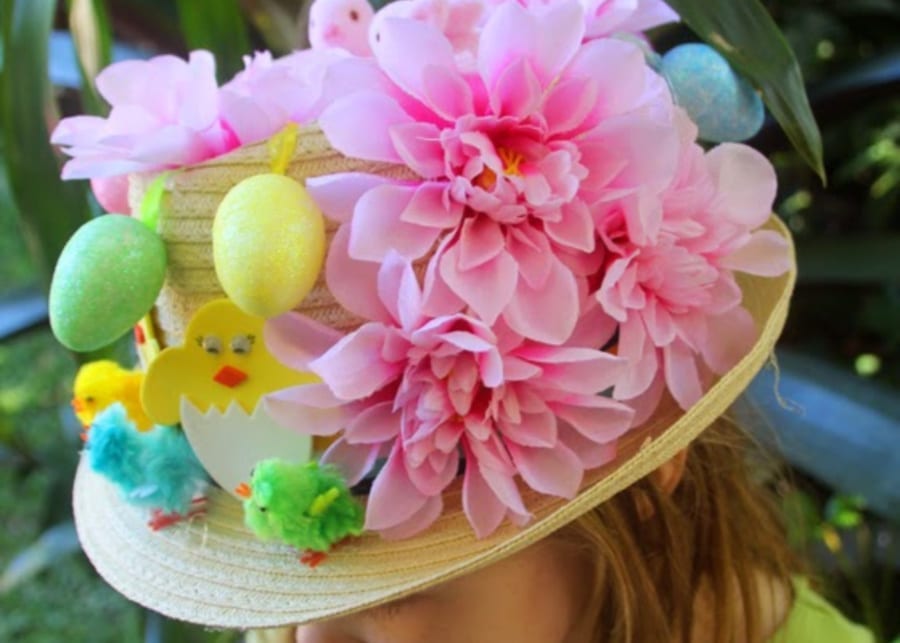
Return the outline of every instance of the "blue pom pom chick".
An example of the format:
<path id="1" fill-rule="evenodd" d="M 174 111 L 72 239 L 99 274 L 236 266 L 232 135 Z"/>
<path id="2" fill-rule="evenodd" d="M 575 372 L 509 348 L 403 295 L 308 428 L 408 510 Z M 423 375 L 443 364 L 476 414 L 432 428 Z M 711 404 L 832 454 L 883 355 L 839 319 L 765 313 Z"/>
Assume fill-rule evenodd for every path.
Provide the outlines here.
<path id="1" fill-rule="evenodd" d="M 202 512 L 202 494 L 208 483 L 208 477 L 184 435 L 177 427 L 157 426 L 149 431 L 141 432 L 130 419 L 122 403 L 114 403 L 97 415 L 88 434 L 86 445 L 86 456 L 92 469 L 105 477 L 118 487 L 130 504 L 151 509 L 153 513 L 149 526 L 155 530 L 165 527 Z"/>
<path id="2" fill-rule="evenodd" d="M 259 462 L 253 470 L 250 485 L 243 484 L 235 491 L 244 498 L 245 523 L 259 539 L 266 541 L 278 540 L 304 551 L 300 561 L 313 568 L 324 560 L 328 551 L 337 543 L 350 536 L 358 536 L 363 532 L 364 510 L 360 503 L 352 497 L 342 476 L 333 466 L 322 466 L 317 462 L 291 463 L 277 458 Z"/>

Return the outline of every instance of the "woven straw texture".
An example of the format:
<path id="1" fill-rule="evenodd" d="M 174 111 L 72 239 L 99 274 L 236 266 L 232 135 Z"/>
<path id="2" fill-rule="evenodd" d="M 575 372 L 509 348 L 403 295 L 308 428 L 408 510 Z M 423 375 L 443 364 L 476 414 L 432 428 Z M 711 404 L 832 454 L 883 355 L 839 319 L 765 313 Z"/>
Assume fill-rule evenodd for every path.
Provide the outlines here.
<path id="1" fill-rule="evenodd" d="M 156 533 L 146 527 L 146 514 L 124 503 L 117 491 L 82 462 L 75 481 L 74 506 L 77 529 L 85 551 L 103 578 L 130 599 L 167 616 L 214 627 L 251 628 L 298 624 L 342 615 L 380 604 L 477 569 L 532 544 L 649 473 L 686 446 L 739 396 L 770 356 L 786 319 L 795 272 L 774 279 L 749 277 L 741 278 L 746 304 L 762 332 L 754 347 L 735 368 L 720 379 L 696 405 L 686 413 L 666 399 L 652 419 L 620 440 L 616 461 L 589 473 L 578 496 L 570 501 L 547 497 L 523 489 L 523 497 L 536 518 L 523 529 L 506 524 L 485 540 L 475 538 L 461 508 L 459 481 L 447 492 L 444 515 L 423 535 L 403 541 L 386 541 L 369 534 L 334 549 L 325 563 L 312 570 L 299 563 L 297 552 L 286 546 L 260 543 L 243 525 L 242 505 L 220 490 L 210 492 L 206 516 Z M 168 342 L 177 340 L 193 309 L 220 294 L 211 267 L 209 240 L 212 213 L 227 189 L 242 178 L 267 170 L 267 152 L 261 145 L 172 176 L 170 201 L 166 205 L 163 231 L 174 263 L 156 314 Z M 295 178 L 362 168 L 336 156 L 313 129 L 288 172 Z M 353 326 L 320 284 L 320 290 L 303 307 L 304 312 L 322 311 L 318 318 L 340 328 Z M 768 226 L 790 236 L 774 216 Z M 134 195 L 140 194 L 141 184 L 136 181 Z"/>
<path id="2" fill-rule="evenodd" d="M 213 222 L 219 205 L 229 190 L 243 179 L 270 171 L 270 152 L 265 141 L 171 174 L 168 179 L 161 209 L 158 231 L 166 246 L 168 257 L 167 277 L 153 314 L 158 337 L 163 346 L 180 345 L 186 325 L 196 311 L 208 301 L 225 296 L 215 272 L 211 239 Z M 301 182 L 307 178 L 342 172 L 364 172 L 399 178 L 415 178 L 402 166 L 362 161 L 345 157 L 330 147 L 324 135 L 316 125 L 300 127 L 296 150 L 285 174 Z M 338 330 L 346 331 L 356 328 L 362 321 L 349 313 L 336 302 L 326 287 L 323 274 L 300 308 L 306 315 Z M 132 176 L 130 184 L 129 200 L 132 212 L 138 212 L 145 192 L 156 175 Z M 326 219 L 326 235 L 329 243 L 337 229 L 336 224 Z"/>

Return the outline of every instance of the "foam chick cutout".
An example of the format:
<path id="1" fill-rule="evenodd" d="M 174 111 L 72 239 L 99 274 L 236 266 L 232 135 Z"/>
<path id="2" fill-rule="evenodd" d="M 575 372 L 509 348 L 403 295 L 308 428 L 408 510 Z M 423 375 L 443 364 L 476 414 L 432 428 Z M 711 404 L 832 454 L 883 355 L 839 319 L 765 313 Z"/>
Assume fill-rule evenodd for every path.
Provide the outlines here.
<path id="1" fill-rule="evenodd" d="M 246 313 L 229 300 L 220 298 L 201 307 L 191 320 L 186 331 L 184 346 L 166 347 L 149 366 L 142 389 L 142 403 L 150 418 L 157 424 L 171 425 L 180 422 L 194 450 L 208 472 L 221 487 L 237 497 L 234 488 L 247 478 L 258 461 L 277 456 L 296 462 L 309 461 L 312 448 L 311 438 L 280 426 L 267 413 L 260 399 L 269 392 L 316 381 L 312 374 L 297 372 L 281 364 L 267 350 L 263 341 L 264 319 Z"/>
<path id="2" fill-rule="evenodd" d="M 49 299 L 49 312 L 51 327 L 58 340 L 71 350 L 86 352 L 102 348 L 126 334 L 152 307 L 162 287 L 166 271 L 167 253 L 162 239 L 144 223 L 128 216 L 112 214 L 99 217 L 83 225 L 66 244 L 57 263 L 52 280 Z"/>
<path id="3" fill-rule="evenodd" d="M 85 455 L 91 468 L 117 486 L 129 504 L 154 510 L 149 525 L 155 530 L 202 512 L 203 493 L 208 483 L 206 472 L 194 454 L 183 433 L 175 427 L 159 426 L 145 432 L 138 431 L 122 404 L 114 403 L 97 415 L 89 432 L 85 447 Z"/>
<path id="4" fill-rule="evenodd" d="M 296 142 L 296 129 L 289 128 L 273 138 L 271 143 L 273 172 L 251 177 L 240 182 L 228 192 L 218 208 L 213 226 L 213 252 L 216 274 L 225 293 L 244 311 L 265 318 L 273 317 L 296 308 L 312 289 L 321 273 L 326 251 L 325 225 L 323 215 L 304 187 L 294 180 L 283 175 L 288 157 Z"/>
<path id="5" fill-rule="evenodd" d="M 690 43 L 673 48 L 662 57 L 661 71 L 669 83 L 677 103 L 685 109 L 690 117 L 698 126 L 700 139 L 716 143 L 747 140 L 759 132 L 764 122 L 765 111 L 761 98 L 749 83 L 735 72 L 726 59 L 710 46 L 698 43 Z"/>
<path id="6" fill-rule="evenodd" d="M 152 423 L 141 405 L 140 394 L 144 376 L 142 372 L 129 370 L 121 367 L 115 362 L 108 360 L 102 360 L 84 364 L 79 370 L 74 380 L 72 406 L 78 419 L 86 429 L 90 428 L 98 414 L 117 402 L 121 404 L 129 420 L 134 423 L 139 431 L 146 431 L 152 428 Z"/>
<path id="7" fill-rule="evenodd" d="M 265 541 L 279 541 L 305 551 L 300 561 L 312 567 L 322 562 L 327 552 L 336 544 L 348 537 L 361 535 L 364 523 L 364 508 L 350 493 L 343 478 L 336 468 L 313 461 L 303 464 L 290 463 L 279 459 L 269 459 L 256 465 L 249 485 L 244 484 L 239 487 L 239 494 L 244 497 L 245 523 L 258 538 Z"/>

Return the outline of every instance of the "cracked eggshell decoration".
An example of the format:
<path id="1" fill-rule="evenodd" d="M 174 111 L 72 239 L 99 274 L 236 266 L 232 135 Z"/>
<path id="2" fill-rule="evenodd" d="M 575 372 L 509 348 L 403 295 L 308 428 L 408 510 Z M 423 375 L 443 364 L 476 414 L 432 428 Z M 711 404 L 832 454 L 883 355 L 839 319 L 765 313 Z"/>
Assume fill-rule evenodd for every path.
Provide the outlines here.
<path id="1" fill-rule="evenodd" d="M 105 215 L 83 225 L 67 243 L 57 263 L 50 290 L 49 305 L 50 324 L 57 339 L 70 349 L 81 352 L 93 351 L 112 343 L 126 333 L 141 320 L 153 306 L 163 284 L 166 272 L 167 254 L 165 246 L 159 236 L 140 221 L 125 215 Z"/>

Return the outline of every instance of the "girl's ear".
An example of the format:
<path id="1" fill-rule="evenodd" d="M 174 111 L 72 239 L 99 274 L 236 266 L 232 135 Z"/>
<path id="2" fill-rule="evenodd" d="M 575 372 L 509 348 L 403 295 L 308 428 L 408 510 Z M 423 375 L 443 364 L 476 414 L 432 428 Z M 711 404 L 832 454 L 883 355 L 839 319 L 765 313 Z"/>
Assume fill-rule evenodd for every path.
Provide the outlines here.
<path id="1" fill-rule="evenodd" d="M 651 480 L 658 488 L 661 492 L 667 495 L 671 495 L 676 489 L 682 478 L 685 470 L 688 452 L 688 447 L 676 453 L 671 459 L 670 459 L 650 474 Z"/>

